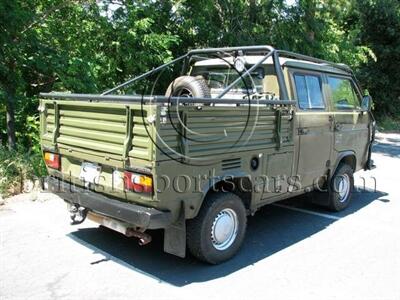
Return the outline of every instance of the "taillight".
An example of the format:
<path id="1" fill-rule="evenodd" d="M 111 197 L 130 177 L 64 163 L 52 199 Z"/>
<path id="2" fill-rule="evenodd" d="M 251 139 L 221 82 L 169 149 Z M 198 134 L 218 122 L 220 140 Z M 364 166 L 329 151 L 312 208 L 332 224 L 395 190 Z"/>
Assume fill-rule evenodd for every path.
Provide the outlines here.
<path id="1" fill-rule="evenodd" d="M 153 191 L 153 181 L 151 176 L 125 171 L 124 173 L 124 177 L 125 189 L 139 193 L 152 193 Z"/>
<path id="2" fill-rule="evenodd" d="M 59 154 L 49 153 L 51 152 L 45 152 L 44 155 L 45 164 L 49 167 L 55 169 L 59 170 L 60 168 L 60 158 Z"/>

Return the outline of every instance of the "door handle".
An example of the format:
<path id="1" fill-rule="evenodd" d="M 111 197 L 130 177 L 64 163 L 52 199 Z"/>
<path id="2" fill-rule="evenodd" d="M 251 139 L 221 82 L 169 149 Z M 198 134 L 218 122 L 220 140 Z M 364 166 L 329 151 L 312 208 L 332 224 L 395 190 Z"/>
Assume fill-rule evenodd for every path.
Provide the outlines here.
<path id="1" fill-rule="evenodd" d="M 310 129 L 304 128 L 298 128 L 298 135 L 304 135 L 308 134 L 309 130 Z"/>
<path id="2" fill-rule="evenodd" d="M 330 131 L 334 131 L 335 129 L 335 121 L 333 115 L 329 115 L 328 119 L 329 121 L 329 127 Z"/>

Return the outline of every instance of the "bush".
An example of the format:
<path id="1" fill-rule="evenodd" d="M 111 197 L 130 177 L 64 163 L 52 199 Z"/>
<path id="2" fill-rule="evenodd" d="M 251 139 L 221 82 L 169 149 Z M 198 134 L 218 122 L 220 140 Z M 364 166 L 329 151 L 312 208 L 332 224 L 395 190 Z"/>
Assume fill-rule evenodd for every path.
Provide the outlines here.
<path id="1" fill-rule="evenodd" d="M 385 117 L 379 117 L 377 121 L 378 127 L 379 130 L 383 132 L 400 132 L 400 120 L 387 116 L 383 116 Z"/>
<path id="2" fill-rule="evenodd" d="M 21 147 L 16 150 L 10 150 L 0 145 L 0 194 L 6 196 L 17 194 L 24 191 L 24 184 L 29 183 L 38 184 L 39 179 L 46 175 L 46 169 L 40 151 L 27 150 Z"/>

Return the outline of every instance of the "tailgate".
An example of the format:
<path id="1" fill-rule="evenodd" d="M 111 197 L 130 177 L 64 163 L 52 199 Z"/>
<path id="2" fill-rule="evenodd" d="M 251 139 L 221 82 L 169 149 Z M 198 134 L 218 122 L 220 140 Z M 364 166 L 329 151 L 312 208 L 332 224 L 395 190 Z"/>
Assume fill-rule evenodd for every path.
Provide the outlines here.
<path id="1" fill-rule="evenodd" d="M 126 164 L 135 164 L 144 165 L 153 160 L 153 144 L 149 135 L 155 134 L 153 124 L 147 122 L 147 118 L 156 106 L 149 105 L 114 103 L 97 103 L 85 101 L 53 100 L 41 99 L 40 105 L 41 119 L 41 133 L 42 145 L 44 149 L 56 149 L 70 157 L 79 159 L 90 158 L 88 161 L 102 163 L 107 162 L 112 166 L 122 167 Z"/>

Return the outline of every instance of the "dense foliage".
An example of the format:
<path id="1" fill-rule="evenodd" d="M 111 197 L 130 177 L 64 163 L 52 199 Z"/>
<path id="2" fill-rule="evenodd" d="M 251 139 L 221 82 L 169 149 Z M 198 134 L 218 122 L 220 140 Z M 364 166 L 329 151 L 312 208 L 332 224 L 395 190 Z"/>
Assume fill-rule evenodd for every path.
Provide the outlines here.
<path id="1" fill-rule="evenodd" d="M 294 1 L 276 0 L 168 0 L 163 1 L 141 0 L 0 0 L 0 144 L 11 149 L 28 149 L 39 152 L 37 136 L 38 124 L 37 120 L 38 92 L 60 90 L 78 92 L 98 92 L 169 60 L 191 48 L 197 47 L 266 44 L 334 61 L 348 64 L 354 68 L 363 86 L 374 97 L 376 115 L 397 118 L 400 111 L 400 71 L 396 64 L 400 59 L 400 2 L 396 0 L 300 0 Z M 6 151 L 4 146 L 0 151 Z"/>

